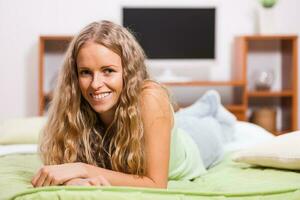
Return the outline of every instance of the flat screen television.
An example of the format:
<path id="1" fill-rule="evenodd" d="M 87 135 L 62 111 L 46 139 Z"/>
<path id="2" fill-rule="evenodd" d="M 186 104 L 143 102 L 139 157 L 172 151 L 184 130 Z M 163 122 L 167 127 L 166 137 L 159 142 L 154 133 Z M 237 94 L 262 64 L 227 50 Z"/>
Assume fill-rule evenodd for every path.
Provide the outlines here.
<path id="1" fill-rule="evenodd" d="M 216 58 L 216 41 L 215 36 L 216 12 L 216 8 L 157 8 L 125 7 L 123 10 L 123 25 L 133 31 L 139 42 L 146 53 L 147 57 L 151 60 L 180 60 L 184 59 L 195 60 L 203 60 L 214 61 Z"/>

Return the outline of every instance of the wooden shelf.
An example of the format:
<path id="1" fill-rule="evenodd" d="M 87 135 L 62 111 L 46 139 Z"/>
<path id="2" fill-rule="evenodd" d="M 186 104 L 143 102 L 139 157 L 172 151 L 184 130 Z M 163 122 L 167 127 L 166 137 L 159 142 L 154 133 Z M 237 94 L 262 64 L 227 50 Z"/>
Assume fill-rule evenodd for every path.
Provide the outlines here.
<path id="1" fill-rule="evenodd" d="M 247 107 L 244 105 L 238 104 L 234 105 L 236 104 L 231 104 L 229 105 L 225 105 L 226 109 L 227 109 L 232 113 L 235 115 L 238 120 L 245 121 L 246 119 L 246 113 Z"/>
<path id="2" fill-rule="evenodd" d="M 233 104 L 229 105 L 225 105 L 226 108 L 231 111 L 246 111 L 247 107 L 246 109 L 246 106 L 242 105 L 236 105 Z"/>
<path id="3" fill-rule="evenodd" d="M 42 35 L 44 36 L 40 36 L 40 40 L 49 41 L 71 41 L 73 37 L 74 36 L 68 35 L 64 36 L 60 35 Z"/>
<path id="4" fill-rule="evenodd" d="M 161 83 L 167 86 L 244 86 L 245 84 L 245 82 L 239 81 L 189 81 L 185 82 L 163 82 Z"/>
<path id="5" fill-rule="evenodd" d="M 288 133 L 294 131 L 292 130 L 286 130 L 282 131 L 276 131 L 272 133 L 277 136 Z"/>
<path id="6" fill-rule="evenodd" d="M 254 91 L 248 92 L 248 96 L 251 97 L 289 97 L 293 96 L 293 92 L 291 91 L 287 90 L 285 91 Z"/>
<path id="7" fill-rule="evenodd" d="M 281 34 L 283 35 L 279 35 L 275 34 L 277 35 L 246 35 L 242 37 L 245 38 L 247 40 L 263 41 L 272 40 L 292 40 L 297 39 L 297 35 L 287 35 Z"/>

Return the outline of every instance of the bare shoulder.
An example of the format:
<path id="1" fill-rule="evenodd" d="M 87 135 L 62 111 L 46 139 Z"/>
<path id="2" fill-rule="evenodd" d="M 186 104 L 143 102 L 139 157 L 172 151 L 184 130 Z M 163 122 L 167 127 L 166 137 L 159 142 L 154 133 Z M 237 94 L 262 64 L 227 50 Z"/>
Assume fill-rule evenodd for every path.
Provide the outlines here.
<path id="1" fill-rule="evenodd" d="M 173 120 L 174 119 L 171 119 L 173 115 L 170 101 L 168 92 L 164 87 L 157 83 L 153 81 L 146 81 L 143 86 L 140 98 L 140 102 L 142 114 L 142 116 L 148 118 L 146 119 L 153 118 L 161 118 L 161 117 Z"/>
<path id="2" fill-rule="evenodd" d="M 165 98 L 169 101 L 169 97 L 167 89 L 163 87 L 163 86 L 158 83 L 154 81 L 145 81 L 143 84 L 142 89 L 141 96 L 148 96 L 150 95 L 158 97 Z"/>
<path id="3" fill-rule="evenodd" d="M 145 105 L 150 106 L 146 104 L 150 103 L 156 105 L 164 106 L 165 105 L 170 106 L 170 101 L 167 89 L 165 88 L 161 85 L 160 84 L 153 81 L 145 81 L 142 88 L 141 96 L 140 100 L 142 105 Z"/>

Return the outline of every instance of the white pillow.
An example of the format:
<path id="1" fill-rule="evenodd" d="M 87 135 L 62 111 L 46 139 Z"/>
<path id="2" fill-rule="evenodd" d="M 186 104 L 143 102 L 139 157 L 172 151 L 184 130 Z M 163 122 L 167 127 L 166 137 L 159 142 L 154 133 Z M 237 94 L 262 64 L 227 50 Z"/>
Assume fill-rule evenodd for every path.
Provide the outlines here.
<path id="1" fill-rule="evenodd" d="M 13 145 L 0 145 L 0 156 L 12 154 L 24 154 L 37 153 L 38 146 L 36 145 L 38 144 L 15 144 Z"/>
<path id="2" fill-rule="evenodd" d="M 234 137 L 236 141 L 245 141 L 249 142 L 251 141 L 256 142 L 265 141 L 266 139 L 270 139 L 274 137 L 274 135 L 270 132 L 260 126 L 257 125 L 253 123 L 242 121 L 237 121 L 234 128 L 235 128 L 235 130 Z"/>
<path id="3" fill-rule="evenodd" d="M 263 128 L 255 124 L 248 122 L 241 121 L 237 121 L 234 127 L 234 141 L 231 142 L 226 144 L 224 148 L 225 152 L 230 152 L 247 148 L 269 140 L 274 137 L 276 137 L 274 135 Z"/>
<path id="4" fill-rule="evenodd" d="M 45 117 L 29 117 L 25 118 L 21 118 L 13 119 L 1 120 L 0 123 L 0 144 L 5 144 L 3 145 L 12 144 L 34 144 L 38 142 L 39 133 L 40 133 L 46 122 L 47 118 Z"/>
<path id="5" fill-rule="evenodd" d="M 259 144 L 248 149 L 245 149 L 238 152 L 233 156 L 233 160 L 239 162 L 244 162 L 250 164 L 263 166 L 268 167 L 280 168 L 285 169 L 300 170 L 300 131 L 296 131 L 291 133 L 285 134 L 274 138 L 266 142 Z"/>

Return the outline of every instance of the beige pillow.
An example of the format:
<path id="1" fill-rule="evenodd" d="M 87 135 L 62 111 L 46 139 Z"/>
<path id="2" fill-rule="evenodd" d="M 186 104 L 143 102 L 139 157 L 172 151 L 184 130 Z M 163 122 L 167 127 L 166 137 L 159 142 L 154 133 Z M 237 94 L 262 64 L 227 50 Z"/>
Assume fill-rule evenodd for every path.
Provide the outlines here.
<path id="1" fill-rule="evenodd" d="M 25 118 L 21 118 L 13 119 L 1 120 L 0 123 L 0 145 L 5 144 L 3 145 L 12 144 L 34 144 L 38 142 L 38 138 L 40 133 L 46 122 L 47 118 L 45 117 L 29 117 Z"/>
<path id="2" fill-rule="evenodd" d="M 290 133 L 279 136 L 260 144 L 247 149 L 242 150 L 233 155 L 233 160 L 239 162 L 244 162 L 250 164 L 263 166 L 268 167 L 280 168 L 285 169 L 300 170 L 300 131 L 296 131 L 291 133 Z"/>

